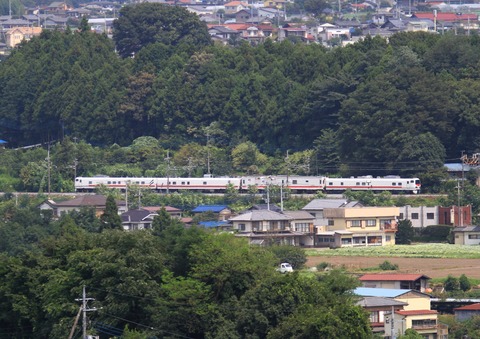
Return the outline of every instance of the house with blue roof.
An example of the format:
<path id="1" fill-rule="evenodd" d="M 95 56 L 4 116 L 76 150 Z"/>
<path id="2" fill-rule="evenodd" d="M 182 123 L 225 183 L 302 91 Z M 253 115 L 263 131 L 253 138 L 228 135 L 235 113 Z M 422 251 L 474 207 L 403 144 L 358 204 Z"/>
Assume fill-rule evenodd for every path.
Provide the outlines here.
<path id="1" fill-rule="evenodd" d="M 231 217 L 232 213 L 231 209 L 226 205 L 200 205 L 191 211 L 196 214 L 203 213 L 212 213 L 216 215 L 218 221 L 223 221 L 227 220 Z"/>

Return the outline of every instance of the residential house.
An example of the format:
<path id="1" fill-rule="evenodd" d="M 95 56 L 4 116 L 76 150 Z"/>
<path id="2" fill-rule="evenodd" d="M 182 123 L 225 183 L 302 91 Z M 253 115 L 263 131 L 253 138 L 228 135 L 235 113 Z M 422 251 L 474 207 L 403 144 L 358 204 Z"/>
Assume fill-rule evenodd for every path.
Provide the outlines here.
<path id="1" fill-rule="evenodd" d="M 351 38 L 351 29 L 347 28 L 327 27 L 317 36 L 323 41 L 329 41 L 333 39 L 343 39 L 341 40 L 347 39 L 347 40 Z"/>
<path id="2" fill-rule="evenodd" d="M 52 2 L 51 4 L 47 6 L 46 10 L 51 13 L 54 12 L 64 12 L 69 9 L 67 3 L 63 2 Z"/>
<path id="3" fill-rule="evenodd" d="M 476 304 L 467 305 L 462 307 L 454 308 L 455 318 L 458 321 L 465 321 L 475 316 L 477 317 L 480 316 L 480 303 L 474 303 Z"/>
<path id="4" fill-rule="evenodd" d="M 284 9 L 287 2 L 287 0 L 265 0 L 264 2 L 264 6 L 262 7 L 267 7 L 280 9 Z"/>
<path id="5" fill-rule="evenodd" d="M 281 41 L 286 39 L 295 38 L 299 38 L 302 40 L 306 40 L 308 37 L 307 32 L 307 28 L 305 27 L 293 27 L 287 24 L 283 27 L 279 28 L 278 33 L 278 40 Z"/>
<path id="6" fill-rule="evenodd" d="M 142 209 L 149 211 L 153 213 L 158 213 L 163 207 L 169 215 L 173 218 L 176 218 L 181 219 L 182 217 L 182 210 L 174 207 L 168 206 L 144 206 L 146 207 L 142 207 Z"/>
<path id="7" fill-rule="evenodd" d="M 258 16 L 262 18 L 266 18 L 273 19 L 280 17 L 280 13 L 281 14 L 278 8 L 266 7 L 261 7 L 259 8 L 258 9 Z"/>
<path id="8" fill-rule="evenodd" d="M 377 297 L 388 298 L 405 303 L 402 310 L 387 311 L 383 313 L 385 337 L 390 338 L 399 336 L 404 334 L 407 329 L 413 329 L 427 339 L 431 339 L 442 338 L 448 335 L 448 328 L 444 325 L 438 322 L 438 313 L 430 308 L 430 295 L 415 290 L 407 289 L 396 289 L 374 288 L 359 287 L 354 290 L 354 294 L 363 297 Z"/>
<path id="9" fill-rule="evenodd" d="M 375 288 L 400 289 L 409 289 L 414 290 L 425 293 L 428 283 L 429 277 L 421 274 L 399 274 L 395 273 L 391 274 L 390 273 L 386 274 L 382 273 L 383 274 L 366 274 L 360 277 L 359 279 L 364 287 Z"/>
<path id="10" fill-rule="evenodd" d="M 438 206 L 433 207 L 421 206 L 417 207 L 413 207 L 409 205 L 405 206 L 398 208 L 400 209 L 399 220 L 403 220 L 406 219 L 410 220 L 414 228 L 422 228 L 428 226 L 435 225 L 439 225 Z"/>
<path id="11" fill-rule="evenodd" d="M 363 308 L 368 312 L 369 316 L 370 325 L 372 328 L 373 333 L 381 334 L 385 332 L 385 316 L 391 314 L 392 310 L 396 311 L 403 310 L 404 306 L 408 305 L 406 302 L 400 301 L 390 298 L 380 297 L 366 296 L 356 303 Z"/>
<path id="12" fill-rule="evenodd" d="M 350 202 L 345 199 L 314 199 L 301 209 L 307 211 L 315 217 L 315 226 L 324 226 L 328 225 L 328 219 L 324 217 L 324 210 L 331 208 L 350 207 L 348 208 L 357 207 L 362 207 L 363 205 L 357 201 Z"/>
<path id="13" fill-rule="evenodd" d="M 249 210 L 269 210 L 277 212 L 282 213 L 282 209 L 278 206 L 275 204 L 256 204 L 249 208 Z"/>
<path id="14" fill-rule="evenodd" d="M 432 21 L 437 23 L 437 26 L 442 26 L 446 24 L 456 24 L 465 28 L 475 29 L 478 28 L 478 15 L 469 13 L 457 13 L 441 12 L 433 11 L 431 12 L 415 12 L 412 16 L 412 18 L 424 19 L 428 19 Z"/>
<path id="15" fill-rule="evenodd" d="M 453 229 L 454 241 L 454 245 L 480 245 L 480 226 L 467 226 L 465 227 L 456 227 Z"/>
<path id="16" fill-rule="evenodd" d="M 315 218 L 309 213 L 305 211 L 299 210 L 301 211 L 283 211 L 283 214 L 291 218 L 290 221 L 290 230 L 294 232 L 299 232 L 304 234 L 299 241 L 299 245 L 303 247 L 313 247 L 315 244 L 315 233 L 314 222 Z"/>
<path id="17" fill-rule="evenodd" d="M 253 10 L 243 9 L 235 13 L 235 22 L 238 23 L 244 23 L 248 21 L 251 17 L 253 17 Z"/>
<path id="18" fill-rule="evenodd" d="M 305 243 L 304 237 L 306 237 L 305 233 L 292 231 L 290 228 L 292 218 L 284 214 L 268 210 L 252 210 L 234 217 L 229 220 L 232 225 L 232 229 L 237 232 L 235 236 L 248 238 L 250 243 L 251 244 L 264 245 L 279 244 L 300 246 L 301 243 Z"/>
<path id="19" fill-rule="evenodd" d="M 328 219 L 328 226 L 317 227 L 316 240 L 316 246 L 323 247 L 332 247 L 330 248 L 357 246 L 382 246 L 395 244 L 395 233 L 397 230 L 397 220 L 400 210 L 396 207 L 364 207 L 350 208 L 343 207 L 339 208 L 323 209 L 324 218 Z"/>
<path id="20" fill-rule="evenodd" d="M 64 214 L 70 213 L 72 211 L 78 211 L 84 208 L 89 207 L 95 209 L 95 213 L 97 217 L 101 216 L 104 212 L 106 205 L 106 197 L 102 195 L 84 195 L 74 199 L 58 202 L 51 200 L 47 200 L 40 204 L 39 207 L 42 210 L 51 210 L 54 217 L 59 217 Z M 116 204 L 118 209 L 118 213 L 121 214 L 127 211 L 127 209 L 125 201 L 116 200 Z"/>
<path id="21" fill-rule="evenodd" d="M 23 41 L 29 41 L 32 37 L 40 35 L 42 31 L 42 27 L 17 27 L 10 29 L 5 33 L 6 45 L 11 48 L 15 47 Z"/>
<path id="22" fill-rule="evenodd" d="M 227 27 L 221 26 L 214 26 L 210 28 L 209 27 L 208 31 L 213 40 L 214 39 L 215 39 L 225 45 L 229 43 L 230 40 L 235 40 L 240 38 L 241 32 L 237 31 L 238 30 L 233 30 Z"/>
<path id="23" fill-rule="evenodd" d="M 157 213 L 149 211 L 145 209 L 137 209 L 135 210 L 130 210 L 121 214 L 122 224 L 123 229 L 127 231 L 137 230 L 152 229 L 152 224 L 154 217 L 158 215 Z"/>
<path id="24" fill-rule="evenodd" d="M 196 214 L 201 213 L 213 213 L 217 218 L 217 220 L 222 221 L 228 220 L 231 217 L 232 213 L 231 209 L 226 205 L 200 205 L 191 211 Z"/>
<path id="25" fill-rule="evenodd" d="M 226 14 L 234 14 L 244 9 L 248 9 L 249 7 L 248 3 L 240 1 L 232 1 L 225 4 L 224 5 Z"/>

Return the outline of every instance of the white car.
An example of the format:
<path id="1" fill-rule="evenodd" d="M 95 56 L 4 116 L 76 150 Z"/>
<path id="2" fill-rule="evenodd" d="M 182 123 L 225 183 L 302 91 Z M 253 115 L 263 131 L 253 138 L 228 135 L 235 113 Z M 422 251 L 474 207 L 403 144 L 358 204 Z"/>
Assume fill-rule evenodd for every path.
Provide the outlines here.
<path id="1" fill-rule="evenodd" d="M 281 273 L 293 272 L 293 267 L 288 263 L 281 263 L 277 269 L 277 271 L 279 271 Z"/>

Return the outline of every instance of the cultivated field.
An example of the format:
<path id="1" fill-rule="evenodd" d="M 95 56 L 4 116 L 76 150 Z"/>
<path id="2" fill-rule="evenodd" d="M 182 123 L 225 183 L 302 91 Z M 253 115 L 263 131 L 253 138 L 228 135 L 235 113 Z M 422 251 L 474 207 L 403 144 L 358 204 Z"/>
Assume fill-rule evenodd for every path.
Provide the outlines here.
<path id="1" fill-rule="evenodd" d="M 349 271 L 353 271 L 361 273 L 359 269 L 371 268 L 377 266 L 387 260 L 393 264 L 397 264 L 399 268 L 397 273 L 415 273 L 424 274 L 432 278 L 445 278 L 450 274 L 458 278 L 462 273 L 471 278 L 480 279 L 480 246 L 463 246 L 443 244 L 400 245 L 380 247 L 345 248 L 332 250 L 328 249 L 322 250 L 307 250 L 308 260 L 306 266 L 313 267 L 322 262 L 326 262 L 335 266 L 343 266 Z"/>

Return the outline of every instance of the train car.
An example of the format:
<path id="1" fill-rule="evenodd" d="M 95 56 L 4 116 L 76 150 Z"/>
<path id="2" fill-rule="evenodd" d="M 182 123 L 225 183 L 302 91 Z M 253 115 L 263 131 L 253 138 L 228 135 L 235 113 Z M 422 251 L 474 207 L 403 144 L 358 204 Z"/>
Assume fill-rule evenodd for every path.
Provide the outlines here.
<path id="1" fill-rule="evenodd" d="M 305 176 L 292 176 L 281 175 L 277 176 L 247 176 L 241 178 L 242 190 L 247 190 L 249 186 L 253 186 L 254 185 L 261 191 L 265 190 L 268 185 L 287 187 L 294 193 L 313 193 L 320 190 L 323 190 L 325 185 L 325 177 Z"/>
<path id="2" fill-rule="evenodd" d="M 134 185 L 141 188 L 150 189 L 160 192 L 187 190 L 206 192 L 224 192 L 227 187 L 231 184 L 236 190 L 240 190 L 240 178 L 213 178 L 209 177 L 199 178 L 165 178 L 143 177 L 119 177 L 98 176 L 94 177 L 77 177 L 75 181 L 75 190 L 79 192 L 87 192 L 94 191 L 97 187 L 102 186 L 124 190 L 127 188 L 127 185 Z"/>
<path id="3" fill-rule="evenodd" d="M 362 177 L 340 178 L 325 178 L 325 190 L 328 192 L 342 192 L 348 189 L 355 191 L 363 191 L 370 190 L 376 192 L 386 191 L 395 192 L 407 192 L 415 194 L 420 193 L 421 185 L 419 178 L 402 178 L 398 176 L 377 177 L 367 176 Z"/>

